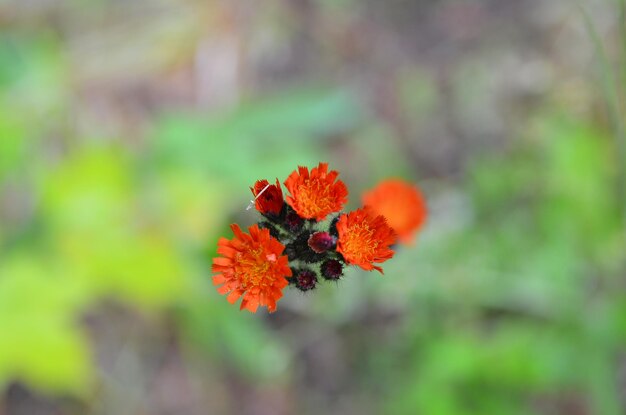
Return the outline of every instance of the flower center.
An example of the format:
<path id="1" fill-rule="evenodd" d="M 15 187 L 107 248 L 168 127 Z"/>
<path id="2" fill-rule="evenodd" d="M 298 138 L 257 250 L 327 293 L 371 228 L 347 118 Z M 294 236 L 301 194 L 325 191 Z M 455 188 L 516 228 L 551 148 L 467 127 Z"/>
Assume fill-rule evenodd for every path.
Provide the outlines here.
<path id="1" fill-rule="evenodd" d="M 256 286 L 266 286 L 270 285 L 267 280 L 270 275 L 270 269 L 272 262 L 276 262 L 277 259 L 275 254 L 268 255 L 264 255 L 264 250 L 261 246 L 255 249 L 252 247 L 246 251 L 237 253 L 235 257 L 235 271 L 238 275 L 243 289 L 247 289 Z"/>
<path id="2" fill-rule="evenodd" d="M 306 216 L 311 216 L 333 207 L 333 199 L 328 185 L 321 181 L 308 178 L 303 184 L 298 187 L 298 201 L 303 211 Z"/>
<path id="3" fill-rule="evenodd" d="M 341 238 L 343 251 L 352 256 L 358 260 L 366 260 L 372 257 L 375 253 L 379 243 L 376 239 L 372 238 L 374 231 L 366 224 L 355 224 L 349 228 Z"/>

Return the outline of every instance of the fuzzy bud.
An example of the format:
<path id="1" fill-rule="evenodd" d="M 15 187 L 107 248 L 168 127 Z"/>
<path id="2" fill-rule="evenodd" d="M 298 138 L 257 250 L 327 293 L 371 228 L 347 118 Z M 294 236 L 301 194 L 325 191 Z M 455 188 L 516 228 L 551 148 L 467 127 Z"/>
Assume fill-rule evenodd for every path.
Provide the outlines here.
<path id="1" fill-rule="evenodd" d="M 330 280 L 335 281 L 341 278 L 343 274 L 343 266 L 341 262 L 334 259 L 330 259 L 321 264 L 321 274 L 326 280 Z"/>
<path id="2" fill-rule="evenodd" d="M 332 236 L 327 232 L 314 232 L 309 238 L 307 242 L 310 248 L 315 252 L 319 254 L 327 251 L 335 247 L 338 238 Z"/>
<path id="3" fill-rule="evenodd" d="M 293 233 L 299 232 L 302 227 L 304 223 L 304 219 L 300 217 L 297 213 L 290 208 L 289 207 L 286 216 L 285 214 L 284 224 L 285 228 L 289 231 Z"/>
<path id="4" fill-rule="evenodd" d="M 302 291 L 307 291 L 311 290 L 315 288 L 317 283 L 317 275 L 312 271 L 307 269 L 303 269 L 295 272 L 293 277 L 292 277 L 297 288 Z"/>

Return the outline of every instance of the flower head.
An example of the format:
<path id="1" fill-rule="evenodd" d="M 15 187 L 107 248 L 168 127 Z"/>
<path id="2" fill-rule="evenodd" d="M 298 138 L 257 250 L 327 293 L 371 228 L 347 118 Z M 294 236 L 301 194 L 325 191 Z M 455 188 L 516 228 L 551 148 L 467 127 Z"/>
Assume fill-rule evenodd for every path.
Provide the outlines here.
<path id="1" fill-rule="evenodd" d="M 423 196 L 417 187 L 402 180 L 398 179 L 390 179 L 381 182 L 373 189 L 365 193 L 362 198 L 363 204 L 368 206 L 377 214 L 382 215 L 386 218 L 388 223 L 397 234 L 400 242 L 407 244 L 412 242 L 415 234 L 424 223 L 427 215 L 426 205 Z"/>
<path id="2" fill-rule="evenodd" d="M 218 242 L 218 254 L 223 255 L 213 259 L 212 271 L 217 274 L 213 276 L 213 285 L 221 285 L 217 291 L 223 295 L 228 293 L 227 300 L 232 304 L 243 295 L 243 299 L 240 307 L 255 313 L 259 305 L 266 306 L 270 312 L 276 311 L 276 303 L 282 296 L 282 289 L 288 285 L 286 278 L 292 275 L 288 262 L 287 256 L 281 255 L 285 248 L 280 242 L 271 236 L 268 229 L 261 229 L 255 224 L 249 228 L 249 234 L 243 233 L 237 224 L 232 224 L 231 228 L 236 236 L 231 240 L 222 237 Z"/>
<path id="3" fill-rule="evenodd" d="M 319 163 L 319 166 L 312 169 L 310 173 L 307 167 L 298 167 L 298 171 L 294 171 L 287 179 L 284 183 L 291 196 L 286 197 L 287 203 L 302 217 L 308 219 L 314 219 L 318 221 L 325 219 L 328 214 L 340 211 L 347 200 L 348 191 L 346 186 L 341 180 L 337 180 L 338 172 L 333 170 L 328 172 L 328 163 Z"/>
<path id="4" fill-rule="evenodd" d="M 359 266 L 363 269 L 370 271 L 375 269 L 383 274 L 382 268 L 374 265 L 374 262 L 381 263 L 391 258 L 395 252 L 388 247 L 395 242 L 396 235 L 383 216 L 376 214 L 367 207 L 340 216 L 336 226 L 338 233 L 337 251 L 341 254 L 347 263 Z"/>
<path id="5" fill-rule="evenodd" d="M 261 213 L 265 215 L 269 213 L 278 216 L 280 213 L 284 204 L 282 191 L 278 179 L 276 179 L 276 184 L 271 186 L 267 180 L 260 180 L 255 183 L 254 187 L 250 188 L 256 199 L 255 204 L 256 209 Z"/>

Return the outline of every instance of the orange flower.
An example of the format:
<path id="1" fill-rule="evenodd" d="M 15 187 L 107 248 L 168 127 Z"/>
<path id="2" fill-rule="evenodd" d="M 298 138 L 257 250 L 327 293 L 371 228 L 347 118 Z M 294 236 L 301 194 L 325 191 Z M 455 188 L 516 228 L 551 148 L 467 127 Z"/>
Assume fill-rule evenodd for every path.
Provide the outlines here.
<path id="1" fill-rule="evenodd" d="M 362 198 L 363 204 L 370 207 L 377 214 L 382 215 L 386 218 L 388 223 L 394 230 L 397 234 L 400 242 L 407 244 L 411 243 L 417 230 L 424 224 L 427 214 L 425 201 L 421 193 L 417 187 L 400 179 L 389 179 L 381 182 L 373 189 L 365 193 Z"/>
<path id="2" fill-rule="evenodd" d="M 291 276 L 292 272 L 288 265 L 288 256 L 281 256 L 285 248 L 279 241 L 269 235 L 269 229 L 261 229 L 255 224 L 249 228 L 250 235 L 243 233 L 237 224 L 232 224 L 231 228 L 236 236 L 231 241 L 221 237 L 218 243 L 218 252 L 222 257 L 213 258 L 212 271 L 219 274 L 213 276 L 214 285 L 223 285 L 218 288 L 218 292 L 223 295 L 229 293 L 227 300 L 232 304 L 243 295 L 243 299 L 240 307 L 255 313 L 259 305 L 267 307 L 269 312 L 275 311 L 277 302 L 282 296 L 282 289 L 288 285 L 286 278 Z"/>
<path id="3" fill-rule="evenodd" d="M 286 197 L 287 203 L 302 217 L 308 219 L 314 219 L 318 221 L 325 219 L 328 214 L 340 211 L 347 200 L 348 191 L 346 185 L 340 180 L 335 181 L 338 176 L 338 172 L 333 170 L 328 173 L 328 163 L 319 163 L 318 167 L 312 169 L 310 173 L 307 167 L 298 167 L 298 171 L 294 171 L 287 179 L 284 183 L 291 195 Z"/>
<path id="4" fill-rule="evenodd" d="M 375 269 L 383 274 L 382 268 L 374 265 L 374 262 L 381 263 L 391 258 L 395 252 L 388 247 L 395 242 L 396 236 L 384 217 L 376 214 L 366 207 L 340 216 L 336 226 L 338 234 L 337 251 L 341 253 L 347 263 L 359 266 L 363 269 L 369 271 Z"/>
<path id="5" fill-rule="evenodd" d="M 284 203 L 282 191 L 278 179 L 276 179 L 276 184 L 271 186 L 267 180 L 260 180 L 255 183 L 254 187 L 250 188 L 255 198 L 255 206 L 258 211 L 263 214 L 272 214 L 278 216 L 280 213 Z"/>

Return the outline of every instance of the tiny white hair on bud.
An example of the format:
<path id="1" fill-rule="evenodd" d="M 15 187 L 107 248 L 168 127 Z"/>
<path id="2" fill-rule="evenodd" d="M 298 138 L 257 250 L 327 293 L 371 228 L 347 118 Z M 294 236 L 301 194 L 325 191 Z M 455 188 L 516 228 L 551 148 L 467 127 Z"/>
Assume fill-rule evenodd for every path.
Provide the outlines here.
<path id="1" fill-rule="evenodd" d="M 250 202 L 248 206 L 247 205 L 246 210 L 251 210 L 254 205 L 256 200 L 261 196 L 264 191 L 270 187 L 270 186 L 269 182 L 256 196 L 253 200 L 250 200 Z"/>

